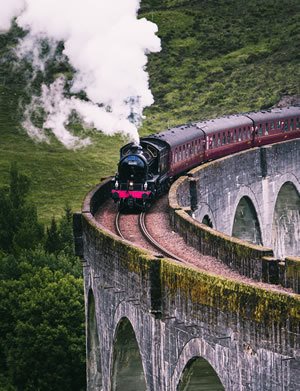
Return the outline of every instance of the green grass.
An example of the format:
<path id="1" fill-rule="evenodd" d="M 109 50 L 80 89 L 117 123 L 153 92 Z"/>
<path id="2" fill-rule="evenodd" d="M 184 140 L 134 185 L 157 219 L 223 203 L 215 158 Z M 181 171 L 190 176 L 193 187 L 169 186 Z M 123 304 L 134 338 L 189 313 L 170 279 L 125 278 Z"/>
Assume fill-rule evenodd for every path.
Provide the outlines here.
<path id="1" fill-rule="evenodd" d="M 151 55 L 148 67 L 151 87 L 156 103 L 145 111 L 146 118 L 139 134 L 144 135 L 192 120 L 215 117 L 219 115 L 266 108 L 276 104 L 282 95 L 300 94 L 300 21 L 299 0 L 253 0 L 247 3 L 243 0 L 225 1 L 167 0 L 163 2 L 156 0 L 143 0 L 141 15 L 158 24 L 163 49 L 160 53 Z M 124 142 L 120 136 L 108 137 L 90 130 L 89 134 L 94 144 L 82 150 L 68 151 L 55 140 L 50 144 L 32 142 L 21 127 L 22 110 L 19 105 L 20 99 L 25 103 L 29 98 L 26 88 L 26 68 L 13 69 L 12 61 L 0 62 L 0 185 L 7 183 L 10 162 L 16 161 L 21 171 L 27 173 L 32 179 L 32 199 L 36 204 L 42 221 L 48 223 L 53 215 L 62 215 L 64 205 L 68 202 L 74 210 L 79 210 L 85 193 L 105 176 L 114 174 L 119 154 L 119 148 Z M 15 45 L 19 31 L 15 30 L 6 36 L 0 36 L 0 59 L 13 56 L 9 49 Z M 52 64 L 47 76 L 49 81 L 58 72 L 70 73 L 70 69 L 59 64 Z"/>
<path id="2" fill-rule="evenodd" d="M 93 137 L 93 145 L 83 150 L 75 151 L 69 151 L 65 149 L 57 143 L 50 145 L 35 143 L 22 133 L 14 133 L 6 134 L 1 132 L 2 141 L 0 147 L 0 171 L 1 183 L 7 182 L 9 167 L 12 162 L 17 162 L 20 171 L 29 175 L 32 183 L 31 190 L 31 197 L 38 208 L 39 214 L 44 222 L 49 222 L 52 216 L 57 216 L 62 214 L 64 205 L 69 204 L 73 210 L 79 210 L 85 193 L 96 184 L 100 182 L 101 177 L 113 174 L 116 169 L 116 164 L 119 152 L 119 148 L 123 142 L 119 137 L 113 137 L 109 138 L 101 135 Z"/>
<path id="3" fill-rule="evenodd" d="M 143 126 L 148 129 L 151 125 L 158 129 L 196 119 L 204 118 L 243 111 L 256 110 L 274 105 L 278 102 L 281 96 L 287 94 L 299 94 L 300 66 L 299 44 L 300 40 L 299 4 L 296 0 L 272 1 L 252 1 L 247 3 L 238 0 L 221 2 L 211 1 L 166 1 L 155 11 L 148 11 L 147 4 L 156 2 L 148 1 L 144 6 L 145 16 L 158 24 L 163 48 L 162 52 L 151 57 L 149 66 L 151 85 L 157 103 L 147 112 L 149 119 Z M 168 8 L 169 3 L 174 6 Z"/>

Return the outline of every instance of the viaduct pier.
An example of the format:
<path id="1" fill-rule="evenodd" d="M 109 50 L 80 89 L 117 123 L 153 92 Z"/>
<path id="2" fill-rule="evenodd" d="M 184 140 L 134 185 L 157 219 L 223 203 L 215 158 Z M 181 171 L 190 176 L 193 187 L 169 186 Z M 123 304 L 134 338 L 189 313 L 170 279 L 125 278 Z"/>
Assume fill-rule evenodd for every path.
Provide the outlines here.
<path id="1" fill-rule="evenodd" d="M 85 199 L 81 213 L 73 215 L 76 251 L 83 261 L 86 310 L 87 340 L 87 369 L 88 391 L 152 391 L 237 390 L 295 391 L 300 389 L 300 298 L 299 294 L 300 258 L 296 257 L 299 244 L 297 220 L 299 211 L 297 201 L 278 208 L 278 201 L 287 187 L 300 194 L 300 139 L 251 150 L 203 165 L 181 178 L 173 185 L 169 194 L 170 217 L 173 229 L 181 233 L 187 241 L 204 254 L 212 255 L 244 275 L 270 284 L 269 290 L 206 273 L 184 264 L 149 253 L 110 233 L 93 216 L 109 196 L 109 181 L 105 181 L 90 192 Z M 253 234 L 261 245 L 248 243 L 230 236 L 236 228 L 235 216 L 248 206 L 253 213 Z M 294 252 L 293 256 L 278 256 L 272 246 L 279 241 L 278 234 L 294 235 L 294 240 L 288 241 L 288 249 Z M 279 215 L 284 208 L 290 208 L 283 233 Z M 273 283 L 287 288 L 281 292 L 271 289 Z"/>

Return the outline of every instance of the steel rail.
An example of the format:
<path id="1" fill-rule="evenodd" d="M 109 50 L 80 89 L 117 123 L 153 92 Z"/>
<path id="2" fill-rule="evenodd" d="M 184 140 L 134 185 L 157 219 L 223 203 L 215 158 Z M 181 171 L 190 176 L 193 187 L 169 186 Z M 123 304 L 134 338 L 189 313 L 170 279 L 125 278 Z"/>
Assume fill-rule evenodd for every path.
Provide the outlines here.
<path id="1" fill-rule="evenodd" d="M 140 228 L 142 232 L 145 237 L 151 244 L 153 246 L 157 249 L 164 255 L 168 257 L 184 263 L 185 261 L 166 249 L 157 242 L 151 235 L 147 229 L 145 222 L 145 218 L 146 214 L 145 212 L 141 212 L 139 219 L 139 222 Z"/>
<path id="2" fill-rule="evenodd" d="M 123 239 L 125 240 L 125 238 L 122 233 L 120 227 L 119 223 L 120 217 L 120 212 L 118 211 L 116 215 L 115 222 L 115 228 L 118 235 L 119 236 Z"/>

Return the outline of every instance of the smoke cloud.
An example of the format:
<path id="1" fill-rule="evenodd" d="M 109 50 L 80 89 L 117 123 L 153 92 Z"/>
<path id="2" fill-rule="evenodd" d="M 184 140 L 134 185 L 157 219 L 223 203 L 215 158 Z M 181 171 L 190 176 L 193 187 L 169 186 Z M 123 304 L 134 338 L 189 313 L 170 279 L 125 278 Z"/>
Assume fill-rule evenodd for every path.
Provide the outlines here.
<path id="1" fill-rule="evenodd" d="M 43 140 L 47 140 L 45 129 L 50 129 L 63 144 L 71 148 L 88 144 L 88 139 L 82 140 L 70 134 L 66 127 L 71 114 L 75 111 L 88 126 L 97 128 L 107 134 L 122 132 L 134 140 L 138 139 L 137 128 L 142 118 L 143 109 L 153 103 L 153 97 L 149 88 L 149 82 L 146 70 L 147 53 L 160 51 L 160 39 L 156 36 L 157 26 L 144 18 L 136 19 L 141 0 L 49 0 L 0 0 L 1 13 L 0 18 L 0 31 L 8 30 L 14 16 L 18 25 L 28 33 L 19 44 L 17 51 L 19 57 L 29 59 L 35 69 L 43 72 L 48 59 L 56 55 L 58 42 L 64 41 L 63 53 L 75 71 L 72 82 L 68 81 L 61 75 L 50 85 L 42 85 L 40 96 L 34 97 L 24 113 L 28 115 L 24 123 L 30 136 Z M 37 129 L 29 120 L 36 104 L 42 106 L 46 114 L 44 129 Z M 50 46 L 47 55 L 43 54 L 42 46 L 46 38 Z M 74 95 L 83 91 L 88 100 L 81 100 Z M 67 83 L 71 94 L 64 93 Z"/>

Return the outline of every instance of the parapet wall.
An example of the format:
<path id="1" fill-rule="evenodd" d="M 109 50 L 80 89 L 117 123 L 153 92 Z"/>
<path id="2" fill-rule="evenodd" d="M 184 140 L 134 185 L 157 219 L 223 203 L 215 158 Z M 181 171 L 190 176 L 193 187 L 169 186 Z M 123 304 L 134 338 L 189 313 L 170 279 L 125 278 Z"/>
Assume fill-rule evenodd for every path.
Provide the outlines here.
<path id="1" fill-rule="evenodd" d="M 129 319 L 135 332 L 143 363 L 147 387 L 151 391 L 176 391 L 183 369 L 194 356 L 202 356 L 214 367 L 226 391 L 237 391 L 242 389 L 257 390 L 296 390 L 300 388 L 299 377 L 299 339 L 300 301 L 299 297 L 265 290 L 217 277 L 168 259 L 153 256 L 108 232 L 94 218 L 93 214 L 106 198 L 109 192 L 109 181 L 105 181 L 87 196 L 84 203 L 82 213 L 74 216 L 74 228 L 77 253 L 83 257 L 86 306 L 86 314 L 88 314 L 90 291 L 95 299 L 97 332 L 99 337 L 103 391 L 111 390 L 111 381 L 115 335 L 119 322 L 125 317 Z M 177 210 L 174 214 L 175 221 L 178 217 L 185 221 L 190 218 Z M 88 366 L 93 361 L 88 357 Z M 90 386 L 89 391 L 97 389 Z M 263 369 L 263 376 L 258 369 Z"/>
<path id="2" fill-rule="evenodd" d="M 295 172 L 300 163 L 297 159 L 300 141 L 294 139 L 293 141 L 244 152 L 211 162 L 205 164 L 193 170 L 186 176 L 180 178 L 172 187 L 169 193 L 170 217 L 174 229 L 184 237 L 187 243 L 193 246 L 203 254 L 213 256 L 242 274 L 260 281 L 278 284 L 288 288 L 292 288 L 295 292 L 300 293 L 300 258 L 292 257 L 281 260 L 276 259 L 271 248 L 251 244 L 233 237 L 202 224 L 191 217 L 197 203 L 204 205 L 202 215 L 210 209 L 214 227 L 222 227 L 226 232 L 232 224 L 237 201 L 233 196 L 241 194 L 241 188 L 250 189 L 251 184 L 257 197 L 262 196 L 263 189 L 267 188 L 265 181 L 270 188 L 281 187 L 278 173 Z M 268 205 L 263 209 L 263 201 L 255 203 L 263 221 L 264 216 L 270 215 L 272 208 Z M 274 195 L 272 199 L 268 189 L 269 203 L 274 203 Z M 288 151 L 290 156 L 295 158 L 293 162 L 286 158 Z M 269 223 L 268 231 L 273 230 Z M 288 161 L 285 167 L 284 160 Z M 273 158 L 274 164 L 270 164 Z M 233 177 L 238 179 L 234 181 Z"/>
<path id="3" fill-rule="evenodd" d="M 84 259 L 88 258 L 96 270 L 99 266 L 104 272 L 103 278 L 108 286 L 113 285 L 117 280 L 124 289 L 125 284 L 129 295 L 134 297 L 142 291 L 146 294 L 140 297 L 144 306 L 159 318 L 167 306 L 165 300 L 168 295 L 162 293 L 166 289 L 173 292 L 179 291 L 196 304 L 206 305 L 241 314 L 255 321 L 269 322 L 271 310 L 273 308 L 272 320 L 277 321 L 291 319 L 290 325 L 298 326 L 300 303 L 299 298 L 253 287 L 203 272 L 178 262 L 157 256 L 150 255 L 145 249 L 144 251 L 108 232 L 95 219 L 91 211 L 97 203 L 97 210 L 107 198 L 109 186 L 109 181 L 105 181 L 87 195 L 84 204 L 82 215 L 76 215 L 81 221 L 81 227 L 75 234 L 75 240 L 80 244 L 77 248 L 84 246 L 78 251 L 84 253 Z M 248 245 L 236 239 L 235 247 L 232 244 L 232 254 L 239 254 L 240 246 Z M 260 255 L 259 251 L 249 245 L 249 253 L 258 254 L 257 258 L 265 254 L 265 249 Z M 181 211 L 176 211 L 186 221 L 193 223 L 193 219 Z M 198 223 L 205 231 L 209 231 L 213 238 L 215 233 L 209 228 Z M 299 306 L 297 311 L 291 306 L 292 302 Z M 277 302 L 279 303 L 280 311 L 274 311 Z M 235 293 L 232 297 L 228 296 L 229 291 Z M 227 246 L 223 244 L 224 253 Z M 247 310 L 244 305 L 247 301 Z M 225 236 L 220 242 L 225 241 Z M 235 239 L 231 238 L 234 244 Z"/>

